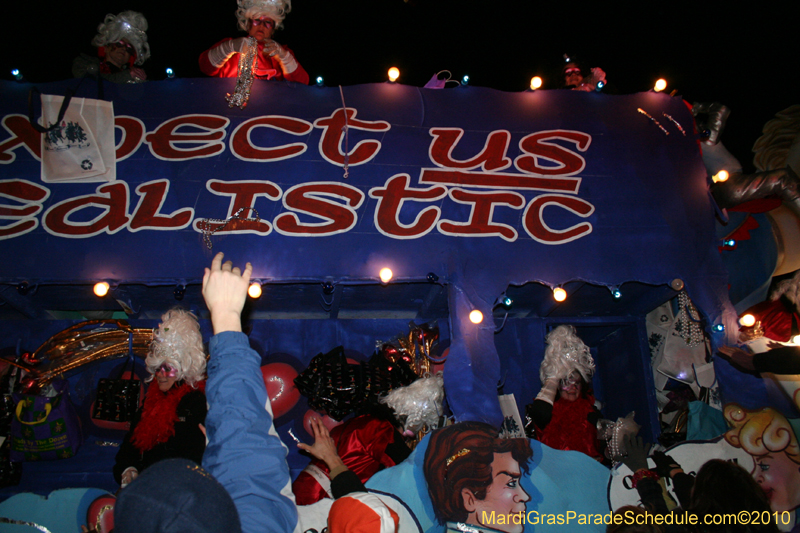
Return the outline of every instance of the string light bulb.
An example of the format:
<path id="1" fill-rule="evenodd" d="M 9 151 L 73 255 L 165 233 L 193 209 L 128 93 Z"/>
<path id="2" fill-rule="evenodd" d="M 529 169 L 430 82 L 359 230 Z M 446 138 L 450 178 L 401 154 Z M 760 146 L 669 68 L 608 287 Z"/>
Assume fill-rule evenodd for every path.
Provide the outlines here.
<path id="1" fill-rule="evenodd" d="M 542 78 L 538 76 L 535 76 L 531 78 L 530 85 L 531 90 L 536 90 L 540 88 L 543 84 L 543 82 Z"/>
<path id="2" fill-rule="evenodd" d="M 744 315 L 739 318 L 739 324 L 744 327 L 751 327 L 755 325 L 756 320 L 754 315 L 748 313 Z"/>
<path id="3" fill-rule="evenodd" d="M 173 79 L 175 77 L 175 73 L 173 69 L 168 67 L 167 69 L 166 67 L 166 74 L 169 79 Z"/>
<path id="4" fill-rule="evenodd" d="M 391 67 L 388 72 L 388 77 L 390 82 L 396 82 L 400 75 L 400 70 L 396 67 Z"/>
<path id="5" fill-rule="evenodd" d="M 468 75 L 464 75 L 462 78 L 461 83 L 462 86 L 467 86 L 469 83 L 470 78 Z"/>
<path id="6" fill-rule="evenodd" d="M 107 295 L 110 289 L 109 283 L 104 281 L 94 284 L 93 291 L 95 295 L 102 298 Z"/>
<path id="7" fill-rule="evenodd" d="M 712 176 L 712 181 L 715 183 L 719 183 L 727 181 L 729 178 L 729 174 L 725 169 L 721 170 L 717 173 Z"/>
<path id="8" fill-rule="evenodd" d="M 474 324 L 480 324 L 483 320 L 483 316 L 482 312 L 476 309 L 477 310 L 472 310 L 469 315 L 469 320 Z"/>
<path id="9" fill-rule="evenodd" d="M 257 299 L 261 297 L 262 293 L 262 288 L 260 282 L 255 281 L 250 284 L 248 291 L 248 295 L 253 299 Z"/>
<path id="10" fill-rule="evenodd" d="M 385 267 L 380 270 L 379 275 L 380 278 L 382 283 L 387 283 L 392 279 L 393 275 L 393 273 L 391 269 Z"/>
<path id="11" fill-rule="evenodd" d="M 664 90 L 667 86 L 667 82 L 665 79 L 661 78 L 657 80 L 655 84 L 654 89 L 656 92 L 660 92 Z"/>
<path id="12" fill-rule="evenodd" d="M 24 78 L 20 70 L 15 68 L 11 70 L 11 73 L 15 80 L 20 81 Z"/>
<path id="13" fill-rule="evenodd" d="M 324 86 L 324 80 L 322 76 L 318 76 L 316 79 L 316 86 L 320 87 Z"/>
<path id="14" fill-rule="evenodd" d="M 795 335 L 795 336 L 791 338 L 791 342 L 794 344 L 800 345 L 800 335 Z"/>
<path id="15" fill-rule="evenodd" d="M 553 291 L 553 295 L 554 299 L 558 302 L 562 302 L 566 300 L 567 296 L 567 292 L 562 288 L 560 287 L 556 287 Z"/>

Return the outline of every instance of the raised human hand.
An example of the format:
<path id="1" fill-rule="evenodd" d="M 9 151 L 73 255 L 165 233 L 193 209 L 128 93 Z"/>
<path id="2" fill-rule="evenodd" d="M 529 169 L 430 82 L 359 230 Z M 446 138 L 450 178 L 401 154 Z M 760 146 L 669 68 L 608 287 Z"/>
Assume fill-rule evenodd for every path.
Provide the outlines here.
<path id="1" fill-rule="evenodd" d="M 320 419 L 316 417 L 312 417 L 309 422 L 314 436 L 314 443 L 310 445 L 303 443 L 297 443 L 298 448 L 307 452 L 316 458 L 325 462 L 332 472 L 336 467 L 345 466 L 338 453 L 335 442 L 329 432 Z"/>
<path id="2" fill-rule="evenodd" d="M 734 346 L 720 346 L 717 351 L 724 356 L 737 366 L 747 371 L 755 372 L 755 368 L 753 362 L 753 354 L 749 353 L 742 349 Z"/>
<path id="3" fill-rule="evenodd" d="M 205 269 L 202 286 L 202 292 L 207 306 L 211 314 L 212 327 L 215 334 L 227 331 L 241 331 L 241 314 L 246 298 L 252 272 L 252 265 L 248 262 L 243 273 L 238 267 L 233 267 L 231 261 L 222 262 L 224 255 L 221 251 L 212 260 L 211 267 Z"/>

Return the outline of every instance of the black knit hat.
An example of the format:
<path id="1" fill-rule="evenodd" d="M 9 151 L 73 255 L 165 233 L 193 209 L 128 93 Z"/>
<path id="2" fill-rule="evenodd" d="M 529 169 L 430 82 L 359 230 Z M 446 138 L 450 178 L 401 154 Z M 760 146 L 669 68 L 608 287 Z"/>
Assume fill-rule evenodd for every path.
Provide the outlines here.
<path id="1" fill-rule="evenodd" d="M 194 462 L 184 459 L 169 459 L 153 465 L 136 478 L 130 485 L 121 491 L 114 510 L 115 533 L 181 533 L 227 532 L 241 533 L 241 526 L 237 510 L 232 499 L 223 486 L 210 474 Z"/>

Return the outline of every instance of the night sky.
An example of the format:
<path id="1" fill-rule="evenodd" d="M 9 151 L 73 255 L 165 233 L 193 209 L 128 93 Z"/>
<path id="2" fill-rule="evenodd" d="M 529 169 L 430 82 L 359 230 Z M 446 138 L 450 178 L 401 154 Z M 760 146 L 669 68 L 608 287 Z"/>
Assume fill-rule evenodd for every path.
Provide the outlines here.
<path id="1" fill-rule="evenodd" d="M 582 63 L 605 69 L 609 83 L 604 93 L 622 94 L 648 90 L 659 76 L 669 80 L 668 92 L 674 89 L 689 102 L 721 102 L 733 110 L 721 140 L 740 160 L 747 171 L 753 171 L 751 149 L 765 122 L 781 110 L 800 101 L 796 69 L 799 53 L 795 16 L 771 1 L 736 5 L 730 2 L 570 2 L 442 0 L 295 0 L 283 30 L 276 33 L 275 40 L 290 47 L 313 79 L 321 74 L 328 86 L 383 82 L 390 66 L 401 68 L 400 83 L 422 87 L 437 71 L 450 70 L 456 80 L 468 73 L 471 84 L 506 91 L 525 91 L 533 74 L 545 77 L 545 88 L 557 88 L 554 80 L 565 52 L 582 59 Z M 235 0 L 196 2 L 133 0 L 98 2 L 12 1 L 4 2 L 5 13 L 0 24 L 0 75 L 9 81 L 11 68 L 20 68 L 27 81 L 37 84 L 71 77 L 71 60 L 81 52 L 94 53 L 90 42 L 105 14 L 131 9 L 140 11 L 148 18 L 152 57 L 143 65 L 151 81 L 165 78 L 165 67 L 172 67 L 180 77 L 201 77 L 196 57 L 223 37 L 243 35 L 236 28 Z"/>

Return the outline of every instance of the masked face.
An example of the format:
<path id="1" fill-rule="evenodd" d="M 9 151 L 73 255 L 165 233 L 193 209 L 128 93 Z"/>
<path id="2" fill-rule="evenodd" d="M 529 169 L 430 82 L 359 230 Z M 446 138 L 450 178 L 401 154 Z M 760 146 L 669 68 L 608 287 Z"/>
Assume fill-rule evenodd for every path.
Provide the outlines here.
<path id="1" fill-rule="evenodd" d="M 119 68 L 128 63 L 131 57 L 136 57 L 135 49 L 126 40 L 120 40 L 122 41 L 107 44 L 105 47 L 106 53 L 106 60 Z"/>
<path id="2" fill-rule="evenodd" d="M 271 39 L 274 32 L 276 23 L 269 17 L 264 16 L 256 18 L 250 20 L 249 25 L 248 34 L 258 41 L 263 41 L 269 39 Z"/>
<path id="3" fill-rule="evenodd" d="M 165 363 L 160 366 L 156 372 L 155 379 L 159 389 L 163 392 L 167 392 L 174 385 L 177 380 L 177 371 L 170 363 Z"/>
<path id="4" fill-rule="evenodd" d="M 567 86 L 575 86 L 580 85 L 583 80 L 580 68 L 575 65 L 573 66 L 569 66 L 564 70 L 565 84 Z"/>
<path id="5" fill-rule="evenodd" d="M 567 378 L 560 380 L 559 387 L 560 398 L 569 401 L 574 401 L 578 399 L 582 392 L 582 384 L 580 376 L 576 371 L 571 374 Z"/>
<path id="6" fill-rule="evenodd" d="M 462 494 L 465 508 L 469 513 L 466 523 L 484 526 L 508 533 L 522 533 L 524 529 L 526 504 L 530 497 L 520 484 L 521 473 L 519 465 L 510 452 L 505 453 L 495 453 L 492 465 L 492 482 L 487 488 L 484 500 L 478 500 L 469 489 L 463 489 Z M 494 522 L 490 522 L 485 519 L 494 515 Z"/>

